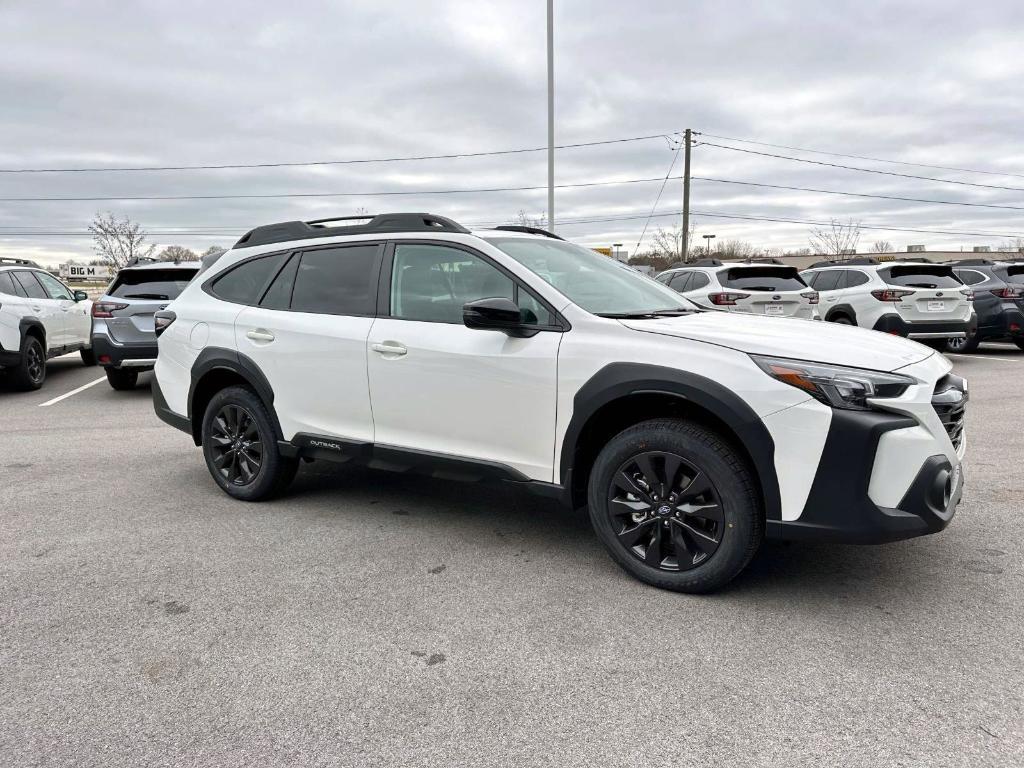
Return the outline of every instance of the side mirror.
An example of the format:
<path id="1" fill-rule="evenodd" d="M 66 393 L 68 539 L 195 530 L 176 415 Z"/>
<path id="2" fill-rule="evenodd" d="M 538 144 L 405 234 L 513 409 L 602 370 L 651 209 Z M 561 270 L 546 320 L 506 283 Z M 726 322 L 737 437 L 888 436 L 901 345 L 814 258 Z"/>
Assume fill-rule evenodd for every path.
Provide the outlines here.
<path id="1" fill-rule="evenodd" d="M 524 325 L 519 307 L 510 299 L 502 297 L 480 299 L 466 303 L 463 308 L 463 321 L 465 326 L 471 329 L 482 330 L 499 330 L 513 337 L 526 338 L 537 334 L 537 329 Z"/>
<path id="2" fill-rule="evenodd" d="M 88 299 L 88 295 L 85 291 L 79 290 L 75 290 L 73 296 L 74 294 L 74 301 L 79 302 L 84 301 Z"/>

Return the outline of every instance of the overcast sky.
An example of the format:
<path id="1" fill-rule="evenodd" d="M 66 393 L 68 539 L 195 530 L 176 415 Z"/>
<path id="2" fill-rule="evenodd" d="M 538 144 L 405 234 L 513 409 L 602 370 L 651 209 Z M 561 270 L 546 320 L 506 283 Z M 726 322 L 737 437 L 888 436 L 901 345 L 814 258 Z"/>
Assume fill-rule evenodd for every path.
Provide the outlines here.
<path id="1" fill-rule="evenodd" d="M 356 1 L 270 3 L 152 2 L 0 2 L 0 165 L 1 169 L 296 162 L 475 152 L 543 146 L 546 142 L 545 4 L 543 0 L 442 2 Z M 716 143 L 846 165 L 1024 189 L 1023 3 L 1013 0 L 975 2 L 784 2 L 556 0 L 556 144 L 669 134 L 688 127 L 720 136 L 866 156 L 998 172 L 991 175 L 854 160 L 701 137 Z M 426 210 L 472 224 L 507 222 L 521 209 L 538 216 L 546 209 L 546 191 L 540 190 L 473 194 L 169 201 L 0 202 L 0 256 L 24 255 L 48 263 L 91 256 L 86 226 L 98 210 L 138 220 L 159 244 L 229 245 L 247 228 L 272 221 L 400 210 Z M 110 197 L 400 191 L 545 186 L 545 152 L 481 158 L 270 169 L 81 173 L 0 174 L 0 197 Z M 746 240 L 762 248 L 806 247 L 809 225 L 733 220 L 710 213 L 810 220 L 859 219 L 868 225 L 978 232 L 964 236 L 865 230 L 861 250 L 877 239 L 956 249 L 1005 241 L 982 233 L 1024 235 L 1022 211 L 891 201 L 694 181 L 692 201 L 697 233 Z M 693 151 L 694 176 L 842 191 L 1024 207 L 1024 193 L 864 173 L 701 146 Z M 662 185 L 648 182 L 556 190 L 556 219 L 561 234 L 586 245 L 624 243 L 631 252 Z M 557 152 L 556 184 L 664 178 L 674 157 L 668 141 L 657 138 Z M 669 180 L 657 208 L 670 214 L 681 209 L 681 181 Z M 667 215 L 652 219 L 648 232 L 679 222 Z M 572 219 L 640 218 L 571 224 Z"/>

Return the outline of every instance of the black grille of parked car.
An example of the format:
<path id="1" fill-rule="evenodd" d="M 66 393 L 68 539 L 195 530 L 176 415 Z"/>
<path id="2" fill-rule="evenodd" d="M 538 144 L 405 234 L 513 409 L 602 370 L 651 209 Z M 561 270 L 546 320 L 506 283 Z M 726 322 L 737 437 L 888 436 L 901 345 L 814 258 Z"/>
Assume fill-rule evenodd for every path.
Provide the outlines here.
<path id="1" fill-rule="evenodd" d="M 965 381 L 959 377 L 949 374 L 938 381 L 932 398 L 932 405 L 945 429 L 949 435 L 955 448 L 959 448 L 963 438 L 966 407 L 969 398 Z"/>

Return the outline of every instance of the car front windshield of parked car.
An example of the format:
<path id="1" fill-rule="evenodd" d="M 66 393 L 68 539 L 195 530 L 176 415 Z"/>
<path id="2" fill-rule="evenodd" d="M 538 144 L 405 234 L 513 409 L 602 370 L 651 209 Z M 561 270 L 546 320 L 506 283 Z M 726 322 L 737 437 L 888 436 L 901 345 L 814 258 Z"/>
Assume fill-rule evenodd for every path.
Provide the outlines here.
<path id="1" fill-rule="evenodd" d="M 583 309 L 600 316 L 622 318 L 669 316 L 696 311 L 696 306 L 674 291 L 624 264 L 589 249 L 560 240 L 519 237 L 485 237 L 486 241 L 495 246 L 543 279 Z"/>

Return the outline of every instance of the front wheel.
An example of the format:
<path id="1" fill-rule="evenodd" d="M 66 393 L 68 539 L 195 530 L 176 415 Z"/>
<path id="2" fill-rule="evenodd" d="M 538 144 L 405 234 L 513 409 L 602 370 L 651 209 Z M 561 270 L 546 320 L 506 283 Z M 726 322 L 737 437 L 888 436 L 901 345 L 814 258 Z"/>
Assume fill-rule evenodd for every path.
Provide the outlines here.
<path id="1" fill-rule="evenodd" d="M 625 570 L 643 582 L 669 590 L 694 593 L 710 592 L 725 585 L 743 570 L 755 554 L 764 536 L 764 515 L 751 470 L 738 452 L 712 431 L 689 421 L 664 419 L 644 422 L 619 433 L 601 451 L 591 473 L 588 491 L 589 511 L 593 528 L 615 561 Z"/>
<path id="2" fill-rule="evenodd" d="M 233 497 L 247 501 L 260 501 L 270 498 L 284 490 L 294 478 L 298 467 L 298 459 L 281 456 L 270 414 L 260 398 L 249 388 L 237 386 L 224 389 L 212 398 L 206 409 L 202 426 L 202 442 L 204 455 L 209 471 L 221 489 Z"/>

